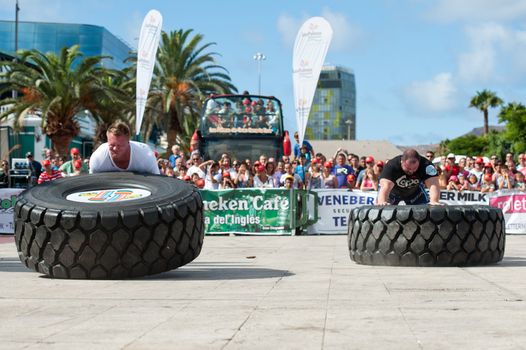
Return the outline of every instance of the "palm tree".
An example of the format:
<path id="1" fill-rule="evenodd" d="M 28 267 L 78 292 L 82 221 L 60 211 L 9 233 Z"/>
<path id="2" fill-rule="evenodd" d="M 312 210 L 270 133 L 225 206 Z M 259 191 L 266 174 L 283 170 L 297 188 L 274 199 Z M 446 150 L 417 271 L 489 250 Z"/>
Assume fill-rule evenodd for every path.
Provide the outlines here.
<path id="1" fill-rule="evenodd" d="M 506 128 L 503 134 L 503 138 L 510 143 L 511 149 L 514 152 L 519 153 L 526 149 L 526 106 L 521 103 L 513 102 L 502 107 L 501 111 L 499 114 L 499 122 L 506 122 Z"/>
<path id="2" fill-rule="evenodd" d="M 488 135 L 489 131 L 488 118 L 488 112 L 489 108 L 495 108 L 503 104 L 503 100 L 498 97 L 495 92 L 486 89 L 481 91 L 477 91 L 477 94 L 471 100 L 469 106 L 470 108 L 473 107 L 478 109 L 483 112 L 484 120 L 484 135 Z"/>
<path id="3" fill-rule="evenodd" d="M 135 80 L 133 66 L 130 66 L 120 71 L 112 71 L 113 74 L 101 78 L 102 86 L 109 92 L 108 96 L 101 99 L 93 112 L 94 116 L 97 121 L 97 127 L 94 138 L 95 148 L 107 141 L 106 132 L 109 126 L 118 119 L 122 119 L 132 125 L 135 117 Z"/>
<path id="4" fill-rule="evenodd" d="M 102 56 L 83 57 L 77 44 L 69 48 L 63 47 L 58 55 L 51 53 L 42 53 L 37 50 L 20 51 L 17 59 L 13 62 L 1 62 L 6 69 L 0 77 L 4 79 L 5 83 L 0 89 L 0 94 L 7 91 L 14 90 L 21 92 L 20 96 L 0 101 L 0 106 L 8 106 L 7 110 L 0 114 L 0 118 L 7 118 L 10 114 L 14 115 L 14 127 L 19 129 L 25 116 L 32 112 L 42 115 L 42 126 L 44 131 L 50 138 L 56 151 L 60 155 L 67 155 L 69 144 L 79 131 L 79 127 L 74 118 L 77 113 L 84 110 L 88 110 L 93 113 L 101 107 L 99 101 L 112 98 L 109 91 L 101 84 L 101 78 L 113 74 L 101 66 L 102 60 L 109 57 Z"/>
<path id="5" fill-rule="evenodd" d="M 180 30 L 168 33 L 162 32 L 154 75 L 148 103 L 149 112 L 155 114 L 157 122 L 167 133 L 169 150 L 174 143 L 188 143 L 193 132 L 199 122 L 199 115 L 204 98 L 210 94 L 238 92 L 236 88 L 231 84 L 231 80 L 226 69 L 216 63 L 215 57 L 218 53 L 205 51 L 215 43 L 202 44 L 203 37 L 200 33 L 190 37 L 192 30 Z"/>

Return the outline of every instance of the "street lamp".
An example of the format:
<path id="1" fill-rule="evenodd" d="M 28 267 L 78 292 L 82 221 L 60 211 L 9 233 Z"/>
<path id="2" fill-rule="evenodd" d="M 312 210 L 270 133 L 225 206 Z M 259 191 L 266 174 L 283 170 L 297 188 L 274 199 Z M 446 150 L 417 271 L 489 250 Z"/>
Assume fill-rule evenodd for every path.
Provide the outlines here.
<path id="1" fill-rule="evenodd" d="M 347 124 L 347 139 L 350 140 L 351 138 L 351 126 L 353 123 L 354 122 L 350 119 L 349 119 L 345 121 L 345 124 Z"/>
<path id="2" fill-rule="evenodd" d="M 259 52 L 257 52 L 253 57 L 258 63 L 258 95 L 261 95 L 261 61 L 266 60 L 266 56 L 263 54 Z"/>

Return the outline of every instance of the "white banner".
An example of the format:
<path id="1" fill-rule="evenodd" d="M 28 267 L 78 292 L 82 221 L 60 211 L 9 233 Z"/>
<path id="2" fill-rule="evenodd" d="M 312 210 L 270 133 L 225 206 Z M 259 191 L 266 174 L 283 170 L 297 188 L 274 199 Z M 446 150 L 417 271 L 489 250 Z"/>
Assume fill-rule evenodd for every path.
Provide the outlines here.
<path id="1" fill-rule="evenodd" d="M 312 17 L 305 22 L 301 27 L 296 37 L 293 54 L 293 82 L 295 109 L 299 138 L 299 144 L 301 145 L 303 141 L 306 127 L 320 72 L 330 43 L 332 38 L 333 31 L 329 23 L 323 17 Z"/>
<path id="2" fill-rule="evenodd" d="M 17 195 L 23 191 L 23 189 L 13 188 L 7 188 L 3 189 L 0 189 L 0 234 L 14 234 L 14 207 L 16 203 Z"/>
<path id="3" fill-rule="evenodd" d="M 501 208 L 505 217 L 506 227 L 506 234 L 526 234 L 526 193 L 515 191 L 498 191 L 490 195 L 489 201 L 491 206 L 494 207 Z"/>
<path id="4" fill-rule="evenodd" d="M 344 189 L 316 189 L 315 191 L 318 195 L 318 222 L 308 228 L 308 234 L 347 234 L 348 219 L 352 208 L 364 205 L 373 205 L 377 196 L 377 191 L 372 191 L 362 192 L 357 190 L 351 191 Z M 489 204 L 487 194 L 479 192 L 464 191 L 460 192 L 443 190 L 441 193 L 440 202 L 449 205 L 475 205 L 473 204 L 485 205 Z"/>
<path id="5" fill-rule="evenodd" d="M 143 21 L 140 33 L 137 55 L 136 97 L 136 136 L 140 133 L 144 113 L 153 72 L 156 60 L 156 55 L 159 43 L 162 25 L 162 15 L 156 10 L 150 10 Z"/>
<path id="6" fill-rule="evenodd" d="M 308 227 L 308 234 L 347 234 L 348 219 L 352 208 L 365 205 L 373 205 L 378 192 L 371 192 L 351 191 L 344 189 L 316 189 L 315 191 L 318 195 L 318 220 L 315 224 Z"/>

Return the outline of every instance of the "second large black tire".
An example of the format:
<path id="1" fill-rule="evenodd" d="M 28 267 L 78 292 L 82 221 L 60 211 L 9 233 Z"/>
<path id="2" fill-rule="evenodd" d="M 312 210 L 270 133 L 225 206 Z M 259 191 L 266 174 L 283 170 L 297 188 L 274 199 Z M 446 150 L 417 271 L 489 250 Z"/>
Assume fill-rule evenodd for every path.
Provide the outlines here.
<path id="1" fill-rule="evenodd" d="M 502 210 L 486 206 L 462 206 L 458 205 L 446 206 L 409 205 L 407 206 L 365 206 L 354 208 L 350 214 L 348 230 L 348 243 L 351 260 L 361 264 L 399 266 L 467 266 L 497 263 L 503 258 L 505 247 L 505 225 Z"/>
<path id="2" fill-rule="evenodd" d="M 160 176 L 129 173 L 104 173 L 67 178 L 36 186 L 20 194 L 15 207 L 15 241 L 20 259 L 29 268 L 54 278 L 111 279 L 134 277 L 155 274 L 177 268 L 194 260 L 200 253 L 204 237 L 203 208 L 201 196 L 196 187 L 176 179 Z M 145 192 L 139 195 L 133 194 L 135 190 Z"/>

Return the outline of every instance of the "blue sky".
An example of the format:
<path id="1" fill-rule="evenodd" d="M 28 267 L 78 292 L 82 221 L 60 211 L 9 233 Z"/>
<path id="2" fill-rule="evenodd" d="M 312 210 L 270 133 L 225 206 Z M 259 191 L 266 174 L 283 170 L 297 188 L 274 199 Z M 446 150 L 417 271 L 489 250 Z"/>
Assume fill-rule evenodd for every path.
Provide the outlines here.
<path id="1" fill-rule="evenodd" d="M 229 70 L 233 83 L 241 90 L 257 91 L 257 64 L 252 57 L 258 51 L 268 56 L 262 65 L 262 93 L 280 98 L 284 105 L 285 125 L 289 130 L 295 130 L 292 84 L 292 47 L 296 33 L 303 21 L 312 16 L 323 16 L 330 22 L 335 33 L 325 63 L 346 66 L 354 71 L 357 85 L 357 138 L 362 140 L 385 139 L 400 145 L 425 144 L 459 136 L 482 124 L 482 115 L 476 110 L 467 108 L 470 99 L 478 90 L 491 89 L 507 102 L 515 101 L 526 103 L 526 0 L 374 0 L 370 1 L 328 0 L 323 1 L 269 0 L 255 2 L 198 0 L 192 1 L 167 0 L 163 1 L 111 0 L 20 0 L 20 20 L 94 24 L 102 25 L 134 46 L 144 15 L 153 8 L 160 11 L 164 19 L 163 30 L 192 29 L 204 35 L 205 42 L 215 42 L 214 51 L 221 53 L 218 62 Z M 14 19 L 14 0 L 0 0 L 0 19 Z M 497 124 L 496 111 L 490 111 L 490 124 Z"/>

